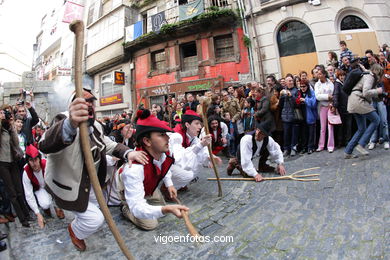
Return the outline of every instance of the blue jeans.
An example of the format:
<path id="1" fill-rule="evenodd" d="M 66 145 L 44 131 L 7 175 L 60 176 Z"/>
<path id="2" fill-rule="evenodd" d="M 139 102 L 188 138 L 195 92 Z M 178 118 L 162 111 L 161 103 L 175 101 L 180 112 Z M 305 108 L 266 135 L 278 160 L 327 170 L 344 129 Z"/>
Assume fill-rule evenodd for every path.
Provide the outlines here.
<path id="1" fill-rule="evenodd" d="M 357 144 L 360 144 L 364 148 L 367 144 L 372 134 L 378 126 L 380 122 L 380 119 L 376 111 L 372 111 L 372 112 L 365 114 L 353 114 L 354 117 L 358 128 L 356 132 L 347 145 L 345 149 L 345 153 L 350 154 L 352 154 L 353 150 Z M 366 122 L 367 118 L 370 122 L 370 123 L 367 128 Z"/>
<path id="2" fill-rule="evenodd" d="M 293 149 L 297 150 L 296 149 L 297 144 L 298 140 L 299 132 L 299 124 L 294 122 L 283 122 L 284 134 L 284 151 L 292 152 L 290 151 Z"/>
<path id="3" fill-rule="evenodd" d="M 379 101 L 381 102 L 374 102 L 373 105 L 379 114 L 380 120 L 379 128 L 375 130 L 371 137 L 370 142 L 375 143 L 379 141 L 380 138 L 380 140 L 384 142 L 389 142 L 389 133 L 387 117 L 387 111 L 386 106 L 383 101 Z M 379 133 L 379 139 L 378 137 L 378 131 Z"/>

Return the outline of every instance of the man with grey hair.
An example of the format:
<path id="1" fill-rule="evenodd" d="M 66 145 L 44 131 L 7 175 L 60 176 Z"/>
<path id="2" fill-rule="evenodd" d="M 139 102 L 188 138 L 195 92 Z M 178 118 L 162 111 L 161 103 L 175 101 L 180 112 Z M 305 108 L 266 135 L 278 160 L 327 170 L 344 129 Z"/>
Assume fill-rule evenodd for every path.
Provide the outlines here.
<path id="1" fill-rule="evenodd" d="M 200 103 L 196 100 L 195 99 L 192 93 L 187 93 L 186 95 L 187 103 L 184 105 L 183 110 L 183 114 L 184 114 L 186 110 L 190 109 L 196 112 L 197 107 L 199 104 Z"/>

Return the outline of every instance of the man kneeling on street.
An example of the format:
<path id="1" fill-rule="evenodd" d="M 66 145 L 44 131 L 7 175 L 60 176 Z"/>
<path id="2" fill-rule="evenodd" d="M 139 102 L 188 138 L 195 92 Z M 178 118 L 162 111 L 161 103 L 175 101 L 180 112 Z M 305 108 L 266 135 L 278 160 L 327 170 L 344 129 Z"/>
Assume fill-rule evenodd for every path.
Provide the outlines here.
<path id="1" fill-rule="evenodd" d="M 240 142 L 237 153 L 237 158 L 230 159 L 229 164 L 227 170 L 227 174 L 231 175 L 234 169 L 237 168 L 244 177 L 254 177 L 257 182 L 262 181 L 263 179 L 262 175 L 257 171 L 253 164 L 252 159 L 257 156 L 269 153 L 271 160 L 276 162 L 277 166 L 276 171 L 282 176 L 286 174 L 286 172 L 283 162 L 284 164 L 283 154 L 280 147 L 274 140 L 270 135 L 270 127 L 267 122 L 261 122 L 263 123 L 256 122 L 256 128 L 254 132 L 250 132 L 243 137 Z"/>
<path id="2" fill-rule="evenodd" d="M 151 115 L 149 110 L 140 110 L 137 114 L 138 119 L 137 123 L 135 136 L 137 145 L 137 151 L 143 151 L 147 153 L 148 157 L 148 163 L 144 165 L 135 162 L 130 166 L 125 166 L 123 171 L 120 175 L 120 188 L 123 202 L 121 208 L 122 214 L 138 227 L 145 230 L 152 230 L 156 228 L 158 224 L 157 218 L 163 217 L 166 213 L 171 213 L 180 218 L 182 217 L 181 210 L 189 211 L 189 208 L 181 205 L 165 205 L 165 201 L 158 187 L 159 183 L 163 180 L 171 198 L 177 197 L 177 192 L 172 183 L 170 168 L 174 162 L 174 158 L 169 155 L 169 138 L 166 132 L 173 132 L 166 122 L 162 121 Z"/>
<path id="3" fill-rule="evenodd" d="M 46 216 L 51 217 L 50 206 L 53 204 L 52 197 L 45 189 L 45 185 L 44 178 L 46 167 L 46 160 L 41 158 L 39 151 L 31 143 L 26 149 L 26 159 L 27 163 L 24 167 L 23 178 L 23 184 L 26 200 L 29 206 L 34 212 L 36 214 L 39 227 L 43 228 L 45 224 L 44 218 L 40 212 L 38 207 L 38 203 L 43 210 Z M 54 207 L 57 217 L 61 219 L 65 218 L 63 210 L 57 207 Z"/>

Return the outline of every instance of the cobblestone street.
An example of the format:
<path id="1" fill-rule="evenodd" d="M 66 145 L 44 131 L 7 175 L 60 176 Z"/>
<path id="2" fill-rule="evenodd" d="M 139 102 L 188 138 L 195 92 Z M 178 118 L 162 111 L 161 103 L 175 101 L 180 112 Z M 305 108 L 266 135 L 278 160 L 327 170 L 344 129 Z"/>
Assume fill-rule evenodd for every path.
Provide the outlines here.
<path id="1" fill-rule="evenodd" d="M 389 152 L 377 147 L 366 159 L 343 160 L 343 150 L 338 150 L 331 154 L 324 152 L 301 156 L 285 162 L 288 174 L 301 169 L 319 166 L 320 168 L 306 173 L 320 173 L 321 182 L 267 181 L 261 183 L 247 182 L 223 182 L 223 198 L 217 198 L 217 184 L 206 180 L 206 177 L 213 177 L 212 169 L 204 169 L 198 182 L 189 186 L 189 191 L 178 195 L 185 204 L 191 208 L 190 218 L 202 235 L 217 236 L 234 236 L 234 243 L 207 243 L 203 244 L 183 243 L 172 243 L 164 244 L 155 242 L 155 235 L 188 235 L 184 222 L 171 215 L 162 219 L 158 228 L 151 232 L 140 231 L 129 222 L 123 219 L 119 213 L 119 208 L 110 208 L 113 216 L 130 250 L 137 259 L 390 259 L 390 170 Z M 0 259 L 85 259 L 124 259 L 106 224 L 101 231 L 86 239 L 87 251 L 83 253 L 76 251 L 70 241 L 66 228 L 72 217 L 72 213 L 66 212 L 66 220 L 49 219 L 46 228 L 42 231 L 34 222 L 32 228 L 23 228 L 18 222 L 0 226 L 1 230 L 9 234 L 8 244 L 9 249 L 0 255 Z M 226 171 L 227 159 L 220 169 L 221 177 L 226 177 Z"/>

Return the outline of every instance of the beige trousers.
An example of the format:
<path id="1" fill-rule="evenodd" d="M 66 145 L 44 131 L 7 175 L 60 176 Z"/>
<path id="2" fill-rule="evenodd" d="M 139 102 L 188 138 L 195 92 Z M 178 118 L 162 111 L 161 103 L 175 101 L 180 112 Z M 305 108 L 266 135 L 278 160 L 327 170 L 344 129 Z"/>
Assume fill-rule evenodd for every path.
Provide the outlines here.
<path id="1" fill-rule="evenodd" d="M 158 225 L 158 220 L 156 219 L 141 219 L 137 218 L 131 213 L 127 204 L 128 203 L 122 202 L 123 203 L 122 212 L 123 216 L 128 219 L 135 225 L 140 228 L 144 230 L 151 230 L 155 229 Z M 152 195 L 153 196 L 146 196 L 145 198 L 149 204 L 154 205 L 162 206 L 166 205 L 166 203 L 161 193 L 159 188 L 156 188 L 156 189 Z"/>

